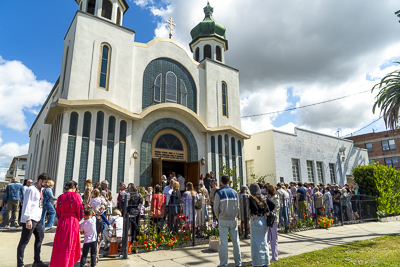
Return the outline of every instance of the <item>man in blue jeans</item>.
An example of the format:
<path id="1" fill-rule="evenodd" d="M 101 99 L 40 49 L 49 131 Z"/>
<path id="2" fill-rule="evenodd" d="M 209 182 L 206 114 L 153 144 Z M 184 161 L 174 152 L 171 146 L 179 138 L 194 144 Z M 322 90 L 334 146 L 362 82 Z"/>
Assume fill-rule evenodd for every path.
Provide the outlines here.
<path id="1" fill-rule="evenodd" d="M 7 224 L 5 228 L 9 229 L 11 224 L 12 212 L 14 209 L 14 225 L 16 228 L 19 227 L 18 220 L 19 216 L 20 208 L 24 201 L 24 193 L 25 193 L 23 185 L 19 183 L 17 178 L 13 176 L 12 181 L 12 183 L 7 186 L 5 192 L 3 200 L 4 206 L 8 205 L 7 206 Z"/>
<path id="2" fill-rule="evenodd" d="M 233 246 L 234 258 L 236 266 L 242 266 L 241 255 L 238 230 L 237 219 L 239 211 L 239 201 L 238 196 L 236 191 L 229 187 L 230 180 L 228 176 L 225 175 L 221 177 L 220 184 L 220 189 L 216 191 L 215 196 L 214 205 L 213 209 L 219 224 L 220 244 L 219 249 L 220 267 L 224 267 L 228 266 L 228 232 L 232 240 Z"/>

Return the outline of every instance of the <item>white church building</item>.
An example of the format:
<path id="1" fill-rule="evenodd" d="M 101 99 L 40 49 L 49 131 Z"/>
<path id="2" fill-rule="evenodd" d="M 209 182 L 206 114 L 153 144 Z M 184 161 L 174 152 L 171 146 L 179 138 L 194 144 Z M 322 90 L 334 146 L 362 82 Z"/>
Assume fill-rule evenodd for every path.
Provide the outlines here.
<path id="1" fill-rule="evenodd" d="M 160 183 L 161 176 L 173 171 L 181 174 L 188 180 L 197 185 L 200 174 L 212 171 L 218 176 L 222 163 L 237 170 L 235 179 L 245 177 L 243 143 L 249 136 L 241 132 L 241 117 L 239 91 L 239 71 L 225 64 L 225 52 L 229 49 L 224 27 L 213 19 L 213 8 L 208 4 L 204 9 L 205 19 L 191 30 L 192 41 L 189 45 L 191 53 L 183 46 L 172 39 L 156 38 L 147 43 L 135 43 L 135 31 L 122 26 L 123 16 L 129 7 L 125 0 L 76 0 L 79 8 L 65 36 L 60 75 L 30 130 L 27 178 L 36 178 L 41 172 L 47 172 L 56 183 L 55 190 L 56 195 L 62 194 L 65 181 L 74 180 L 78 182 L 80 190 L 84 189 L 85 180 L 90 179 L 94 182 L 108 180 L 112 191 L 116 193 L 120 181 L 146 187 Z"/>

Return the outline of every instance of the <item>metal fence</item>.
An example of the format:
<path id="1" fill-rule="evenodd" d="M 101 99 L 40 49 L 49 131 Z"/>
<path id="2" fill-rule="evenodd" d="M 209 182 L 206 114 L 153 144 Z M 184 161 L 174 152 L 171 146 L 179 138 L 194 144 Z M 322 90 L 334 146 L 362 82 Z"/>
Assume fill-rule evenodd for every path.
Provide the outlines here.
<path id="1" fill-rule="evenodd" d="M 209 238 L 212 234 L 213 222 L 217 221 L 214 215 L 212 203 L 208 203 L 206 199 L 193 200 L 196 198 L 187 198 L 174 205 L 169 205 L 154 203 L 144 207 L 143 203 L 133 205 L 126 195 L 121 198 L 121 205 L 124 219 L 122 244 L 122 256 L 127 258 L 129 248 L 133 250 L 148 250 L 188 246 L 194 246 L 208 243 Z M 279 232 L 283 233 L 321 227 L 317 223 L 321 217 L 333 220 L 332 226 L 337 226 L 349 223 L 356 223 L 377 219 L 377 199 L 366 195 L 355 195 L 357 196 L 342 197 L 331 207 L 327 205 L 321 205 L 316 198 L 307 199 L 306 210 L 302 209 L 294 200 L 286 200 L 280 195 L 280 223 Z M 242 240 L 250 237 L 250 221 L 249 200 L 247 194 L 239 194 L 240 209 L 238 219 L 238 225 L 239 235 Z M 129 237 L 131 235 L 132 245 L 128 247 Z"/>

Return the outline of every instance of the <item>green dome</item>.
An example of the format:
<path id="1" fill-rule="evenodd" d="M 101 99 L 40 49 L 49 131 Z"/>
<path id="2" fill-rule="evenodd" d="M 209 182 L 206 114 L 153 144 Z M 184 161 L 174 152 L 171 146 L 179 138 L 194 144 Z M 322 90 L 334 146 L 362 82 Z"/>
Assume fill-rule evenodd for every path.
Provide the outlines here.
<path id="1" fill-rule="evenodd" d="M 226 34 L 225 36 L 226 29 L 223 25 L 218 23 L 213 19 L 212 15 L 213 11 L 213 6 L 212 8 L 208 2 L 207 5 L 204 9 L 205 16 L 204 20 L 192 29 L 190 33 L 193 41 L 201 37 L 214 37 L 221 38 L 225 40 L 226 40 Z"/>

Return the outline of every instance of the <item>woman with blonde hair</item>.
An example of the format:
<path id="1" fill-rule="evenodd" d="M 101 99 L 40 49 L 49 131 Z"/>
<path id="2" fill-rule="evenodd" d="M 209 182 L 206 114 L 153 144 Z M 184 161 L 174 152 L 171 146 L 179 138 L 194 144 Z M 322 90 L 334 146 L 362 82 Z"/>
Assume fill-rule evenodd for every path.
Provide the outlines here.
<path id="1" fill-rule="evenodd" d="M 188 222 L 193 222 L 193 218 L 194 220 L 196 216 L 196 212 L 193 208 L 193 200 L 195 204 L 199 197 L 197 193 L 194 189 L 193 183 L 189 182 L 188 182 L 186 186 L 186 190 L 183 195 L 182 197 L 182 201 L 184 205 L 184 215 L 185 215 L 187 219 L 185 220 Z"/>
<path id="2" fill-rule="evenodd" d="M 43 196 L 43 200 L 42 221 L 42 226 L 44 231 L 45 229 L 45 222 L 46 214 L 48 214 L 48 218 L 47 223 L 48 230 L 50 230 L 54 228 L 54 223 L 55 219 L 56 211 L 53 205 L 52 201 L 57 199 L 53 194 L 54 181 L 50 180 L 48 181 L 48 185 L 42 192 Z"/>
<path id="3" fill-rule="evenodd" d="M 86 187 L 83 194 L 83 202 L 84 206 L 87 206 L 89 204 L 92 194 L 93 189 L 94 189 L 92 184 L 92 180 L 88 179 L 85 183 L 85 187 Z"/>

